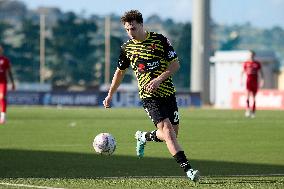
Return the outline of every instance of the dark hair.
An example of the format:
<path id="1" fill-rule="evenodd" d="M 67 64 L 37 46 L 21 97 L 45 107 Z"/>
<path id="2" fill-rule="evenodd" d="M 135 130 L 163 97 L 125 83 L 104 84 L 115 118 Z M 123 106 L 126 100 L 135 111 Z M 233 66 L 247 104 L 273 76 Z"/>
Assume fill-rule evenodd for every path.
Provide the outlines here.
<path id="1" fill-rule="evenodd" d="M 256 54 L 255 51 L 251 50 L 249 50 L 252 55 L 254 56 Z"/>
<path id="2" fill-rule="evenodd" d="M 123 16 L 121 17 L 121 21 L 124 25 L 126 22 L 130 22 L 135 21 L 140 24 L 143 24 L 143 18 L 141 13 L 137 10 L 132 10 L 125 12 Z"/>

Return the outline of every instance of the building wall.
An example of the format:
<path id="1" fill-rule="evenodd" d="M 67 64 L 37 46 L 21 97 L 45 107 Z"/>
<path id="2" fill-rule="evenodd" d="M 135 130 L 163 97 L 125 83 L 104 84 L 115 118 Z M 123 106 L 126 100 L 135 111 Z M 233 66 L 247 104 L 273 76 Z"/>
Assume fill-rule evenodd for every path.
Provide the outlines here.
<path id="1" fill-rule="evenodd" d="M 215 94 L 216 92 L 215 99 L 215 105 L 216 107 L 225 108 L 230 108 L 230 103 L 231 93 L 234 91 L 239 90 L 243 90 L 243 86 L 241 84 L 241 73 L 242 67 L 240 63 L 238 62 L 221 62 L 215 65 L 215 82 L 216 80 L 215 87 Z"/>

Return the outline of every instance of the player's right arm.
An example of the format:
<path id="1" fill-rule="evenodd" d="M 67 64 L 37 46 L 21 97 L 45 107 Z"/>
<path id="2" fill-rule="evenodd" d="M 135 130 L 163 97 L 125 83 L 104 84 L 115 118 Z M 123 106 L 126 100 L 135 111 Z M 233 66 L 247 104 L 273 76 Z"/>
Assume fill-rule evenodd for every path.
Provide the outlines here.
<path id="1" fill-rule="evenodd" d="M 244 62 L 242 67 L 241 76 L 241 86 L 245 85 L 244 84 L 244 80 L 245 70 L 245 62 Z"/>
<path id="2" fill-rule="evenodd" d="M 117 68 L 114 74 L 110 88 L 108 92 L 108 94 L 106 98 L 104 99 L 103 104 L 105 108 L 110 108 L 111 101 L 114 93 L 115 93 L 122 81 L 124 77 L 126 70 L 121 70 L 118 68 Z"/>
<path id="3" fill-rule="evenodd" d="M 130 66 L 130 62 L 126 55 L 125 48 L 123 45 L 121 48 L 120 57 L 119 55 L 118 65 L 113 77 L 111 85 L 109 90 L 108 93 L 107 97 L 104 99 L 103 104 L 105 108 L 110 108 L 111 102 L 113 95 L 116 91 L 121 83 L 123 79 L 127 69 Z"/>

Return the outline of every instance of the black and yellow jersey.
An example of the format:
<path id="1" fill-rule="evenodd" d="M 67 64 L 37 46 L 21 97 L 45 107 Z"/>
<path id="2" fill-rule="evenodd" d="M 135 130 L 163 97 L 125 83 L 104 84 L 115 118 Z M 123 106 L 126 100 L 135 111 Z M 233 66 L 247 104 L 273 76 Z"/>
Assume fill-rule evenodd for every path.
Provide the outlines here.
<path id="1" fill-rule="evenodd" d="M 167 38 L 160 34 L 153 32 L 147 32 L 147 38 L 143 41 L 139 41 L 131 39 L 122 45 L 121 50 L 120 56 L 118 62 L 118 67 L 120 70 L 124 70 L 131 66 L 135 74 L 138 81 L 139 94 L 141 99 L 152 97 L 164 97 L 169 96 L 175 93 L 175 89 L 172 80 L 172 76 L 163 81 L 155 92 L 149 92 L 144 89 L 147 84 L 153 79 L 156 78 L 164 72 L 167 68 L 171 62 L 177 60 L 177 56 L 172 46 Z"/>

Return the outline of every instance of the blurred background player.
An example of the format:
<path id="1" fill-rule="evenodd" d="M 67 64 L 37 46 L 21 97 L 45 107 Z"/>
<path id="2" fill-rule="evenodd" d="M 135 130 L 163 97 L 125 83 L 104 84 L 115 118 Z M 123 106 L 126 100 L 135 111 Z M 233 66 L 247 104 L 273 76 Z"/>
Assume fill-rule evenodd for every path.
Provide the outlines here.
<path id="1" fill-rule="evenodd" d="M 243 82 L 243 76 L 245 73 L 246 77 L 246 94 L 247 98 L 246 102 L 247 106 L 245 114 L 246 118 L 247 117 L 255 118 L 256 106 L 256 98 L 255 98 L 259 87 L 262 87 L 264 83 L 263 74 L 263 73 L 260 62 L 258 62 L 255 58 L 255 52 L 251 50 L 250 51 L 248 60 L 243 63 L 243 68 L 242 75 L 241 77 Z M 252 105 L 250 101 L 250 100 L 252 96 Z"/>
<path id="2" fill-rule="evenodd" d="M 11 65 L 9 59 L 3 55 L 4 51 L 3 47 L 0 44 L 0 104 L 1 108 L 0 119 L 0 124 L 4 124 L 6 122 L 6 118 L 7 100 L 7 74 L 12 84 L 12 90 L 15 90 L 15 86 L 13 77 L 11 69 Z"/>
<path id="3" fill-rule="evenodd" d="M 131 66 L 135 74 L 138 81 L 139 95 L 142 100 L 143 106 L 146 112 L 155 125 L 156 126 L 156 130 L 148 132 L 137 131 L 135 135 L 137 142 L 136 151 L 139 158 L 144 157 L 144 148 L 147 142 L 151 141 L 158 142 L 166 141 L 165 142 L 169 151 L 179 165 L 190 179 L 190 180 L 197 181 L 199 177 L 199 173 L 198 170 L 193 170 L 184 152 L 178 142 L 177 137 L 179 127 L 179 117 L 175 94 L 175 89 L 172 80 L 172 75 L 180 68 L 178 58 L 172 46 L 167 38 L 160 34 L 152 32 L 145 31 L 143 25 L 143 18 L 141 13 L 136 10 L 132 10 L 127 12 L 121 17 L 121 21 L 130 39 L 125 43 L 122 46 L 117 68 L 112 80 L 112 82 L 108 94 L 103 103 L 105 108 L 109 108 L 111 103 L 112 97 L 119 86 L 124 76 L 127 69 Z"/>

